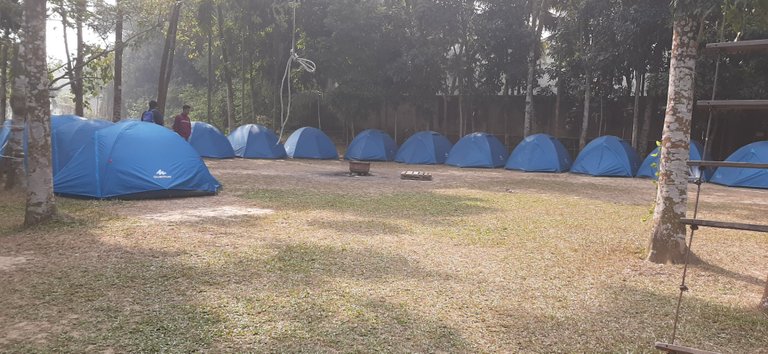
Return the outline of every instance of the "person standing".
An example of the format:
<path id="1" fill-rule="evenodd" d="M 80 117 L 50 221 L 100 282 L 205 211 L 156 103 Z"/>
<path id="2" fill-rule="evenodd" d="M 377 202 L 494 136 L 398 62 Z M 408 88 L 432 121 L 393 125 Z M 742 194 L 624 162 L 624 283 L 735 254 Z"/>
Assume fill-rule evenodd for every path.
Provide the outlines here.
<path id="1" fill-rule="evenodd" d="M 149 110 L 144 112 L 141 117 L 141 121 L 145 122 L 154 123 L 164 127 L 164 119 L 163 114 L 159 111 L 157 107 L 158 105 L 156 101 L 152 100 L 149 103 Z"/>
<path id="2" fill-rule="evenodd" d="M 189 105 L 184 105 L 182 108 L 182 113 L 178 115 L 174 119 L 173 130 L 186 140 L 188 140 L 191 134 L 191 121 L 189 115 L 191 108 Z"/>

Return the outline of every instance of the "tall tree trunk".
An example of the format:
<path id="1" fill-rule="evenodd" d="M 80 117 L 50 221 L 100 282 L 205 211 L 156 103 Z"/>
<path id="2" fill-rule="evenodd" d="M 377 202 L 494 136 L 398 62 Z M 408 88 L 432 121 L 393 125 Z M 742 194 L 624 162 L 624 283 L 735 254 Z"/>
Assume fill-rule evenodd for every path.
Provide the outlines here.
<path id="1" fill-rule="evenodd" d="M 7 94 L 8 72 L 8 65 L 7 65 L 9 58 L 8 54 L 8 50 L 10 45 L 10 40 L 7 34 L 4 37 L 5 41 L 0 42 L 0 125 L 2 125 L 6 118 L 7 108 L 7 101 L 8 99 Z"/>
<path id="2" fill-rule="evenodd" d="M 85 51 L 83 37 L 83 23 L 87 8 L 86 0 L 76 0 L 76 12 L 75 16 L 77 43 L 77 52 L 75 60 L 75 65 L 73 75 L 74 77 L 74 81 L 71 86 L 75 102 L 75 115 L 84 116 L 84 93 L 83 72 Z"/>
<path id="3" fill-rule="evenodd" d="M 212 110 L 212 96 L 214 79 L 213 75 L 212 48 L 213 43 L 212 40 L 213 36 L 212 31 L 208 31 L 208 48 L 207 87 L 207 122 L 211 125 L 213 117 Z"/>
<path id="4" fill-rule="evenodd" d="M 20 56 L 20 44 L 14 44 L 14 55 L 12 61 L 12 75 L 13 79 L 11 90 L 10 104 L 12 112 L 12 118 L 9 138 L 3 154 L 9 158 L 4 159 L 6 164 L 6 177 L 5 190 L 11 190 L 20 187 L 20 183 L 27 181 L 21 177 L 24 175 L 23 158 L 24 158 L 23 141 L 24 130 L 26 115 L 27 95 L 26 88 L 27 84 L 21 57 Z"/>
<path id="5" fill-rule="evenodd" d="M 120 120 L 122 116 L 122 67 L 123 45 L 122 39 L 123 23 L 123 11 L 121 3 L 121 0 L 116 0 L 117 14 L 116 23 L 115 42 L 114 65 L 114 91 L 113 104 L 112 121 L 116 122 Z"/>
<path id="6" fill-rule="evenodd" d="M 686 249 L 686 228 L 679 220 L 685 217 L 687 205 L 688 168 L 686 164 L 689 157 L 689 144 L 694 96 L 694 83 L 698 44 L 697 37 L 699 26 L 699 19 L 692 15 L 684 16 L 678 15 L 673 22 L 673 34 L 667 103 L 661 147 L 657 197 L 653 220 L 653 229 L 649 242 L 649 253 L 646 260 L 656 263 L 679 263 L 683 261 Z"/>
<path id="7" fill-rule="evenodd" d="M 638 139 L 640 127 L 639 128 L 640 104 L 640 100 L 642 84 L 640 71 L 635 69 L 634 74 L 635 83 L 634 94 L 633 119 L 632 128 L 631 145 L 635 151 L 640 151 Z"/>
<path id="8" fill-rule="evenodd" d="M 561 137 L 560 133 L 561 125 L 562 113 L 561 109 L 563 92 L 564 90 L 563 79 L 558 76 L 557 83 L 557 89 L 555 107 L 555 112 L 554 127 L 553 132 L 556 137 Z"/>
<path id="9" fill-rule="evenodd" d="M 587 69 L 585 75 L 584 101 L 582 126 L 580 135 L 579 144 L 579 151 L 583 150 L 586 144 L 587 136 L 589 125 L 590 110 L 591 92 L 591 88 L 592 80 L 591 73 L 589 69 Z"/>
<path id="10" fill-rule="evenodd" d="M 162 113 L 164 113 L 166 104 L 169 80 L 172 71 L 173 53 L 175 50 L 175 42 L 178 23 L 182 2 L 178 2 L 174 4 L 169 20 L 169 24 L 166 36 L 164 48 L 162 56 L 159 77 L 157 101 L 158 103 L 158 110 Z"/>
<path id="11" fill-rule="evenodd" d="M 532 14 L 531 27 L 534 35 L 529 49 L 528 60 L 528 69 L 526 91 L 525 108 L 524 127 L 523 136 L 525 137 L 531 134 L 532 130 L 532 123 L 534 116 L 533 95 L 535 76 L 538 60 L 538 53 L 543 27 L 543 23 L 540 18 L 545 6 L 545 0 L 540 0 L 535 7 L 535 13 Z"/>
<path id="12" fill-rule="evenodd" d="M 224 73 L 226 85 L 227 105 L 227 120 L 226 129 L 227 133 L 231 131 L 233 127 L 233 118 L 234 98 L 233 96 L 234 92 L 231 72 L 225 33 L 223 24 L 224 20 L 221 4 L 217 4 L 217 22 L 222 50 L 222 64 L 224 69 Z"/>
<path id="13" fill-rule="evenodd" d="M 640 152 L 641 156 L 645 156 L 648 152 L 648 144 L 650 129 L 650 125 L 654 115 L 656 98 L 657 97 L 648 95 L 646 98 L 646 104 L 645 109 L 643 113 L 643 118 L 642 127 L 640 133 L 638 151 Z"/>
<path id="14" fill-rule="evenodd" d="M 23 46 L 20 56 L 24 63 L 23 74 L 18 81 L 26 81 L 27 95 L 25 111 L 29 128 L 28 154 L 28 180 L 25 219 L 24 223 L 28 226 L 48 221 L 56 215 L 56 209 L 53 188 L 51 161 L 50 102 L 48 87 L 48 70 L 46 60 L 46 0 L 26 0 L 23 4 L 24 15 L 22 40 Z"/>
<path id="15" fill-rule="evenodd" d="M 239 121 L 241 124 L 246 121 L 246 100 L 247 96 L 246 91 L 246 79 L 245 40 L 246 42 L 245 33 L 250 31 L 247 25 L 246 27 L 246 31 L 241 34 L 241 46 L 240 51 L 241 61 L 240 65 L 241 77 L 241 115 Z"/>

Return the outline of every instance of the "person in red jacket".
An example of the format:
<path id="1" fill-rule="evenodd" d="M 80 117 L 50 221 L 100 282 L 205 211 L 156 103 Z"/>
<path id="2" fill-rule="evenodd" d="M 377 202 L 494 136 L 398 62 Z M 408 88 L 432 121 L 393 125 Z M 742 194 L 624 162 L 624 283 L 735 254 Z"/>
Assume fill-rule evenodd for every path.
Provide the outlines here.
<path id="1" fill-rule="evenodd" d="M 189 105 L 184 105 L 182 108 L 182 113 L 174 118 L 173 129 L 177 133 L 186 140 L 188 140 L 191 133 L 191 121 L 189 115 L 191 108 Z"/>

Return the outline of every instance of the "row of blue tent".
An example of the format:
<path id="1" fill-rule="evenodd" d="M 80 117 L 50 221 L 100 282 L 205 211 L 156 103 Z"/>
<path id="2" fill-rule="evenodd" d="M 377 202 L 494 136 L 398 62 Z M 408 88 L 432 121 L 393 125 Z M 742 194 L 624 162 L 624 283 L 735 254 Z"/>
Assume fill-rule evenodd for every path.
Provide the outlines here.
<path id="1" fill-rule="evenodd" d="M 382 130 L 368 129 L 358 134 L 349 145 L 344 156 L 345 160 L 376 161 L 393 161 L 411 164 L 446 164 L 459 167 L 494 168 L 503 166 L 507 169 L 531 172 L 569 172 L 597 176 L 635 177 L 656 178 L 659 161 L 659 148 L 655 149 L 641 163 L 640 158 L 627 142 L 615 136 L 603 136 L 592 140 L 573 161 L 567 150 L 559 140 L 547 134 L 537 134 L 526 137 L 509 155 L 505 146 L 493 135 L 481 132 L 469 134 L 461 139 L 454 145 L 443 135 L 432 131 L 424 131 L 414 134 L 399 148 L 393 139 Z M 200 147 L 216 140 L 223 149 L 228 139 L 236 156 L 251 158 L 296 158 L 337 159 L 338 155 L 335 146 L 329 137 L 316 128 L 304 127 L 293 133 L 282 146 L 274 132 L 263 126 L 250 124 L 239 127 L 226 139 L 212 126 L 202 123 L 195 123 L 190 143 L 197 148 L 202 156 L 219 157 Z M 702 173 L 705 180 L 724 185 L 763 188 L 768 188 L 768 171 L 755 169 L 720 168 L 715 171 L 691 168 L 690 175 L 697 179 Z M 750 144 L 740 149 L 729 157 L 728 161 L 768 163 L 768 141 Z M 703 147 L 699 142 L 691 141 L 690 160 L 703 160 Z M 195 133 L 202 127 L 207 131 L 206 135 Z M 209 137 L 199 142 L 197 137 Z M 219 134 L 216 138 L 207 136 Z"/>
<path id="2" fill-rule="evenodd" d="M 102 120 L 89 120 L 74 116 L 53 116 L 52 121 L 52 139 L 55 191 L 60 194 L 98 198 L 134 196 L 211 194 L 221 187 L 208 171 L 200 157 L 227 158 L 237 156 L 249 158 L 285 158 L 338 159 L 336 148 L 330 138 L 318 129 L 307 127 L 297 130 L 282 145 L 274 132 L 263 126 L 250 124 L 242 126 L 226 137 L 210 124 L 194 122 L 189 144 L 168 129 L 129 120 L 118 124 Z M 358 134 L 348 148 L 344 157 L 349 160 L 392 161 L 413 164 L 447 164 L 460 167 L 497 167 L 532 172 L 570 172 L 599 176 L 633 176 L 655 178 L 659 151 L 654 151 L 641 164 L 638 156 L 625 141 L 613 136 L 604 136 L 591 141 L 573 162 L 566 148 L 555 138 L 544 133 L 526 137 L 508 156 L 505 146 L 494 136 L 484 133 L 469 134 L 454 145 L 438 132 L 426 131 L 414 134 L 400 148 L 385 132 L 369 129 Z M 768 171 L 755 169 L 719 168 L 716 172 L 706 171 L 704 178 L 723 185 L 768 188 Z M 768 163 L 768 141 L 747 145 L 730 156 L 728 161 Z M 692 142 L 690 159 L 701 160 L 702 150 L 700 143 Z M 0 131 L 0 155 L 7 139 L 9 120 Z M 153 158 L 144 158 L 144 154 L 134 152 L 147 150 L 163 153 L 148 153 Z M 698 176 L 698 170 L 691 170 L 692 175 Z"/>

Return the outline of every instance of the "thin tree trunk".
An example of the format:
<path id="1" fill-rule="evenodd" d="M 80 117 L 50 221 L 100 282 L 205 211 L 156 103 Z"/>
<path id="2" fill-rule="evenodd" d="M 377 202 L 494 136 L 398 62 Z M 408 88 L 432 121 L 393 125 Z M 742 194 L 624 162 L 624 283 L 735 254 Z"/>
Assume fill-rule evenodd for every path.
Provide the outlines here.
<path id="1" fill-rule="evenodd" d="M 46 0 L 41 0 L 24 0 L 23 42 L 24 46 L 20 54 L 24 63 L 24 74 L 20 76 L 18 82 L 26 81 L 27 95 L 24 110 L 28 118 L 29 134 L 28 149 L 29 153 L 28 164 L 28 182 L 25 218 L 24 222 L 26 226 L 38 224 L 52 219 L 56 214 L 56 208 L 53 190 L 51 159 L 50 110 L 50 101 L 48 87 L 48 70 L 46 62 Z"/>
<path id="2" fill-rule="evenodd" d="M 207 91 L 207 122 L 211 125 L 213 117 L 212 110 L 212 96 L 214 79 L 213 74 L 212 51 L 213 42 L 212 41 L 212 31 L 208 31 L 208 54 Z"/>
<path id="3" fill-rule="evenodd" d="M 7 34 L 4 37 L 5 41 L 0 43 L 0 127 L 6 119 L 7 107 L 7 101 L 8 99 L 7 94 L 8 72 L 8 66 L 7 64 L 9 59 L 8 54 L 8 49 L 10 45 L 10 40 Z"/>
<path id="4" fill-rule="evenodd" d="M 121 0 L 116 0 L 117 14 L 116 23 L 115 42 L 114 65 L 114 91 L 113 104 L 112 121 L 116 122 L 120 120 L 122 116 L 122 67 L 123 45 L 122 41 L 123 21 L 123 11 L 121 3 Z"/>
<path id="5" fill-rule="evenodd" d="M 556 137 L 560 137 L 561 116 L 562 114 L 561 109 L 563 92 L 564 88 L 563 87 L 562 78 L 558 78 L 557 83 L 557 89 L 555 107 L 555 112 L 554 127 L 553 132 Z"/>
<path id="6" fill-rule="evenodd" d="M 580 135 L 579 144 L 579 151 L 583 150 L 586 144 L 587 136 L 589 125 L 590 110 L 591 92 L 591 88 L 592 80 L 591 73 L 588 69 L 585 74 L 585 86 L 583 114 L 582 127 Z"/>
<path id="7" fill-rule="evenodd" d="M 646 96 L 646 104 L 643 116 L 642 128 L 640 133 L 639 142 L 639 150 L 641 156 L 645 156 L 648 152 L 648 144 L 650 129 L 651 120 L 653 119 L 653 115 L 655 108 L 656 96 Z"/>
<path id="8" fill-rule="evenodd" d="M 246 116 L 246 96 L 247 98 L 246 89 L 246 85 L 245 54 L 245 31 L 241 36 L 241 49 L 240 47 L 241 61 L 241 112 L 240 123 L 245 122 Z M 247 26 L 246 28 L 246 32 L 250 32 Z"/>
<path id="9" fill-rule="evenodd" d="M 641 75 L 639 71 L 635 69 L 634 73 L 635 83 L 634 96 L 633 117 L 632 128 L 631 145 L 635 151 L 640 151 L 640 144 L 638 140 L 640 127 L 639 128 L 640 104 L 640 100 L 642 84 Z"/>
<path id="10" fill-rule="evenodd" d="M 84 57 L 85 51 L 83 37 L 83 19 L 87 10 L 86 0 L 76 0 L 76 12 L 75 16 L 77 43 L 77 54 L 75 60 L 74 75 L 74 81 L 72 84 L 72 90 L 75 102 L 75 115 L 80 116 L 84 116 L 84 90 L 83 75 Z"/>
<path id="11" fill-rule="evenodd" d="M 26 84 L 26 78 L 20 57 L 20 44 L 14 44 L 14 55 L 12 61 L 12 74 L 13 80 L 11 88 L 10 104 L 12 112 L 12 118 L 9 138 L 6 146 L 4 152 L 7 167 L 5 189 L 10 190 L 20 187 L 20 183 L 27 181 L 21 177 L 24 175 L 23 162 L 24 155 L 23 144 L 23 138 L 26 115 Z"/>
<path id="12" fill-rule="evenodd" d="M 686 252 L 686 228 L 679 220 L 685 216 L 687 204 L 688 168 L 686 164 L 689 157 L 689 144 L 694 93 L 694 83 L 698 44 L 696 39 L 700 21 L 693 15 L 676 17 L 673 23 L 673 35 L 667 105 L 661 144 L 659 177 L 653 229 L 649 242 L 649 253 L 646 260 L 656 263 L 682 263 Z"/>
<path id="13" fill-rule="evenodd" d="M 536 8 L 532 18 L 532 28 L 535 35 L 530 46 L 528 57 L 528 69 L 526 90 L 525 109 L 524 127 L 523 136 L 525 137 L 531 134 L 532 130 L 532 121 L 534 117 L 533 95 L 535 75 L 538 59 L 538 48 L 540 44 L 540 40 L 543 29 L 543 24 L 540 18 L 545 6 L 545 0 L 540 0 Z"/>
<path id="14" fill-rule="evenodd" d="M 164 48 L 161 60 L 159 78 L 157 99 L 158 105 L 158 109 L 161 113 L 165 113 L 165 108 L 170 75 L 172 68 L 173 55 L 175 44 L 176 31 L 180 14 L 181 2 L 178 2 L 173 6 L 171 15 L 169 19 L 169 24 L 166 36 Z"/>
<path id="15" fill-rule="evenodd" d="M 223 23 L 224 19 L 221 4 L 217 4 L 217 16 L 218 14 L 217 22 L 222 50 L 222 58 L 226 85 L 227 105 L 227 122 L 226 129 L 227 133 L 231 131 L 233 127 L 233 115 L 234 99 L 233 95 L 234 91 L 233 87 L 232 76 L 230 71 L 230 67 L 226 40 Z"/>

